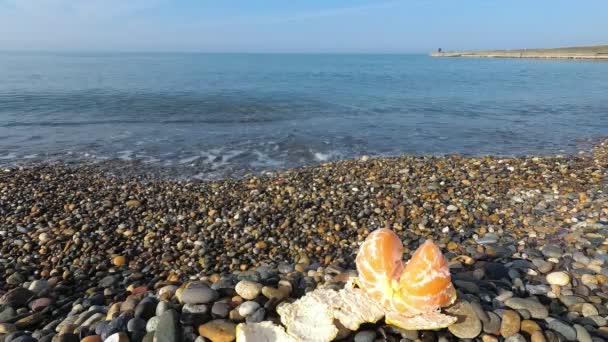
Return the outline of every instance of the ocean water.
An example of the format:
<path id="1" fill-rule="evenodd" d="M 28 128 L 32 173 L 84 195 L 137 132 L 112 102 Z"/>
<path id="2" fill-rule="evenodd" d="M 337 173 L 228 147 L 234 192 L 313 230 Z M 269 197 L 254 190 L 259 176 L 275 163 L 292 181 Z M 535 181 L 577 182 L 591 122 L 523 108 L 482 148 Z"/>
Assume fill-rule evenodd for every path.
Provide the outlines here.
<path id="1" fill-rule="evenodd" d="M 153 168 L 173 168 L 198 178 L 213 178 L 237 175 L 247 172 L 287 168 L 361 156 L 391 156 L 405 154 L 521 155 L 534 154 L 574 153 L 592 139 L 608 135 L 608 63 L 593 61 L 435 58 L 421 55 L 164 54 L 19 53 L 0 53 L 0 165 L 44 162 L 127 161 Z"/>

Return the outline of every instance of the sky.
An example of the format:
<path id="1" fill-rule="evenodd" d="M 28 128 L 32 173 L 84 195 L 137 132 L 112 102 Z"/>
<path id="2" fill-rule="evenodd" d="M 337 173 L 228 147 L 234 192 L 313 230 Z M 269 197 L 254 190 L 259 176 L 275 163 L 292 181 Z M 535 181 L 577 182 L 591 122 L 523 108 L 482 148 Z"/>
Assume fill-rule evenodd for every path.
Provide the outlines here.
<path id="1" fill-rule="evenodd" d="M 330 53 L 341 52 L 364 53 L 427 53 L 440 47 L 446 50 L 553 47 L 608 44 L 608 0 L 349 0 L 45 0 L 0 0 L 0 50 L 81 51 L 140 51 L 245 52 Z"/>

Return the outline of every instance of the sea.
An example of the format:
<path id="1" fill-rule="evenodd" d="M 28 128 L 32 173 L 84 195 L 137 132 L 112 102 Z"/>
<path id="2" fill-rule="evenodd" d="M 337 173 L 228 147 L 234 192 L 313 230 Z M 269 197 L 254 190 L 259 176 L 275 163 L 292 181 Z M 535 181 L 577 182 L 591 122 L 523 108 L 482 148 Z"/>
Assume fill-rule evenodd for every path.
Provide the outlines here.
<path id="1" fill-rule="evenodd" d="M 608 135 L 608 62 L 570 60 L 434 58 L 426 55 L 130 53 L 80 53 L 0 52 L 0 166 L 7 167 L 40 163 L 127 163 L 151 170 L 169 168 L 186 177 L 213 179 L 291 168 L 365 156 L 434 155 L 458 154 L 468 156 L 490 155 L 511 156 L 559 154 L 575 154 L 597 139 Z"/>

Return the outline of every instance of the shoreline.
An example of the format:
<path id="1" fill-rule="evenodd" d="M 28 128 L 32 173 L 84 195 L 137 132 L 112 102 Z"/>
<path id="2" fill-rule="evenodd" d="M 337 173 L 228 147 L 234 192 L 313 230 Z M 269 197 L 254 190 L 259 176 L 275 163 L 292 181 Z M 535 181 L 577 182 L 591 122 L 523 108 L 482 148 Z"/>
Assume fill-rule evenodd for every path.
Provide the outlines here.
<path id="1" fill-rule="evenodd" d="M 551 59 L 574 59 L 597 60 L 608 60 L 608 45 L 603 46 L 585 47 L 560 48 L 550 49 L 529 49 L 507 50 L 473 51 L 457 51 L 435 52 L 431 53 L 431 57 L 464 57 L 487 58 L 528 58 Z"/>
<path id="2" fill-rule="evenodd" d="M 194 342 L 219 330 L 218 324 L 233 330 L 236 323 L 277 320 L 276 305 L 283 301 L 293 301 L 318 286 L 343 287 L 346 280 L 355 273 L 353 260 L 360 244 L 373 228 L 391 228 L 401 237 L 408 257 L 424 239 L 433 239 L 449 261 L 451 272 L 467 321 L 444 330 L 425 332 L 403 332 L 380 323 L 347 334 L 346 342 L 361 334 L 397 339 L 481 338 L 485 341 L 497 341 L 499 337 L 530 338 L 604 339 L 608 338 L 608 192 L 608 139 L 597 144 L 591 153 L 582 155 L 517 157 L 409 156 L 347 160 L 238 179 L 207 181 L 170 180 L 140 175 L 124 177 L 90 166 L 41 165 L 0 171 L 0 337 L 31 336 L 26 341 L 74 340 L 149 341 L 169 336 L 169 340 Z M 253 282 L 254 294 L 244 292 L 239 282 Z"/>

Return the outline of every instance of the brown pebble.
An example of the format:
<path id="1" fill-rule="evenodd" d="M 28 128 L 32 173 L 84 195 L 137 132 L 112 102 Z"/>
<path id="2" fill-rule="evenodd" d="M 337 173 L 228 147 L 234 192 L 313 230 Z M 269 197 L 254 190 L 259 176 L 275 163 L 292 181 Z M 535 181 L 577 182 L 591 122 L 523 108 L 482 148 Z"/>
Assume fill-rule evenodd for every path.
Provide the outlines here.
<path id="1" fill-rule="evenodd" d="M 492 335 L 488 334 L 483 334 L 482 337 L 482 341 L 485 342 L 498 342 L 498 338 Z"/>
<path id="2" fill-rule="evenodd" d="M 82 339 L 81 338 L 81 342 L 102 342 L 102 340 L 100 336 L 98 335 L 90 335 L 92 336 L 87 336 Z"/>
<path id="3" fill-rule="evenodd" d="M 547 341 L 544 335 L 541 331 L 535 331 L 531 336 L 531 342 L 547 342 Z"/>
<path id="4" fill-rule="evenodd" d="M 531 335 L 535 332 L 537 331 L 541 331 L 540 327 L 535 321 L 531 320 L 524 320 L 522 321 L 521 322 L 521 331 L 523 331 Z"/>
<path id="5" fill-rule="evenodd" d="M 112 262 L 115 266 L 120 267 L 126 264 L 126 257 L 124 256 L 122 256 L 118 255 L 120 256 L 115 256 L 112 261 Z"/>
<path id="6" fill-rule="evenodd" d="M 520 331 L 521 319 L 518 313 L 512 310 L 506 310 L 503 315 L 502 319 L 501 328 L 500 332 L 502 336 L 506 338 L 519 332 Z"/>

